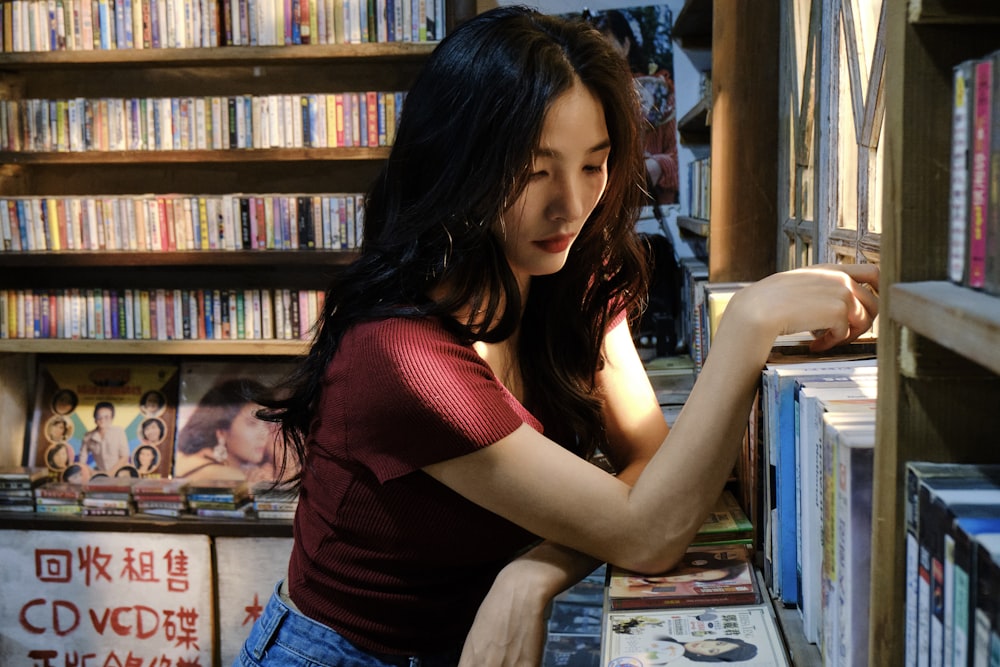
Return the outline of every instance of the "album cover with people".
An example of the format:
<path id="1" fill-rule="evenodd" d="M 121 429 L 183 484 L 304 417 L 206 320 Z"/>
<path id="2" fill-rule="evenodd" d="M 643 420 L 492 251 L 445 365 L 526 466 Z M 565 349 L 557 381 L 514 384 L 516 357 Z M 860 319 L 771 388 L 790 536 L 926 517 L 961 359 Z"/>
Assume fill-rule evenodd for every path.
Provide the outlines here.
<path id="1" fill-rule="evenodd" d="M 754 604 L 761 602 L 755 579 L 749 551 L 743 543 L 690 546 L 679 564 L 670 570 L 656 575 L 644 575 L 609 565 L 607 592 L 608 609 L 631 609 L 713 605 Z"/>
<path id="2" fill-rule="evenodd" d="M 610 611 L 605 617 L 602 664 L 608 667 L 649 667 L 665 665 L 676 667 L 714 662 L 736 663 L 756 667 L 788 667 L 790 662 L 773 615 L 766 605 L 758 605 L 715 608 L 708 607 L 667 610 Z"/>
<path id="3" fill-rule="evenodd" d="M 276 385 L 294 368 L 293 362 L 241 360 L 237 362 L 219 361 L 185 361 L 181 363 L 176 443 L 174 457 L 174 478 L 192 480 L 244 480 L 251 485 L 290 478 L 298 470 L 289 459 L 283 475 L 281 470 L 285 447 L 275 423 L 258 418 L 261 396 L 273 395 Z"/>
<path id="4" fill-rule="evenodd" d="M 173 443 L 178 393 L 179 367 L 174 363 L 82 362 L 43 362 L 39 364 L 32 428 L 27 459 L 28 464 L 47 468 L 53 480 L 83 483 L 102 477 L 167 478 L 172 468 Z"/>

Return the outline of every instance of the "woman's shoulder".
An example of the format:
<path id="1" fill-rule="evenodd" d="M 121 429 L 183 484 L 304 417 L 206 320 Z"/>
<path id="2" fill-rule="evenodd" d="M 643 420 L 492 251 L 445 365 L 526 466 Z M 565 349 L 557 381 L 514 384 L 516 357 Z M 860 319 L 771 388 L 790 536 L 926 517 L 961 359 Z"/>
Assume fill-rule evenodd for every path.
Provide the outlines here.
<path id="1" fill-rule="evenodd" d="M 345 337 L 397 340 L 401 337 L 407 337 L 414 336 L 457 340 L 455 336 L 445 327 L 440 318 L 428 316 L 418 317 L 409 317 L 397 316 L 362 322 L 349 329 Z"/>
<path id="2" fill-rule="evenodd" d="M 411 318 L 395 317 L 359 324 L 346 334 L 329 370 L 330 376 L 334 378 L 356 377 L 359 372 L 389 395 L 399 391 L 423 395 L 430 386 L 443 382 L 454 383 L 480 382 L 493 379 L 492 371 L 470 344 L 460 339 L 435 317 Z"/>
<path id="3" fill-rule="evenodd" d="M 453 356 L 465 358 L 476 355 L 471 345 L 462 341 L 436 317 L 393 317 L 359 324 L 346 333 L 340 349 L 362 356 L 370 363 L 382 361 L 392 364 L 409 364 L 432 357 Z"/>

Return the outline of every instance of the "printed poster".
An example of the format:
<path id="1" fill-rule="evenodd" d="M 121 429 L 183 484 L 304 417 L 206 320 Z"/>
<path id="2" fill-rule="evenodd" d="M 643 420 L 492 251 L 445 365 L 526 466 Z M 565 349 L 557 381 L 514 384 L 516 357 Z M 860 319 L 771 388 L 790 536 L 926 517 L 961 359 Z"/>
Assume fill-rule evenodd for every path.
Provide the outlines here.
<path id="1" fill-rule="evenodd" d="M 152 478 L 169 478 L 172 465 L 178 386 L 178 365 L 169 363 L 88 362 L 40 363 L 28 464 L 49 468 L 51 478 L 63 481 L 84 482 L 101 475 Z"/>
<path id="2" fill-rule="evenodd" d="M 210 537 L 203 535 L 62 531 L 10 530 L 0 546 L 0 665 L 161 665 L 210 667 L 213 663 L 213 605 Z"/>
<path id="3" fill-rule="evenodd" d="M 261 406 L 247 397 L 262 392 L 269 392 L 292 370 L 294 362 L 277 361 L 257 362 L 243 360 L 238 362 L 213 361 L 201 362 L 185 362 L 181 363 L 177 431 L 174 461 L 174 477 L 193 481 L 212 480 L 246 480 L 252 486 L 259 482 L 270 482 L 276 480 L 285 448 L 276 424 L 255 417 Z M 293 475 L 295 470 L 290 461 L 284 479 Z"/>

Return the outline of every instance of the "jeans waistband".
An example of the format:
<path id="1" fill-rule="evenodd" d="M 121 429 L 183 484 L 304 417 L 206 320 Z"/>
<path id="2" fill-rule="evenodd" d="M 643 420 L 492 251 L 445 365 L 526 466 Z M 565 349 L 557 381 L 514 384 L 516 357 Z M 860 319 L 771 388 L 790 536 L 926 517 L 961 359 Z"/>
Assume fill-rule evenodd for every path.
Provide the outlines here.
<path id="1" fill-rule="evenodd" d="M 304 650 L 319 664 L 333 656 L 351 657 L 362 664 L 380 667 L 445 667 L 449 665 L 456 665 L 460 656 L 458 652 L 445 656 L 408 656 L 367 651 L 357 647 L 331 628 L 302 614 L 284 600 L 281 581 L 276 586 L 245 648 L 259 661 L 270 646 L 277 641 L 294 643 L 300 650 Z"/>

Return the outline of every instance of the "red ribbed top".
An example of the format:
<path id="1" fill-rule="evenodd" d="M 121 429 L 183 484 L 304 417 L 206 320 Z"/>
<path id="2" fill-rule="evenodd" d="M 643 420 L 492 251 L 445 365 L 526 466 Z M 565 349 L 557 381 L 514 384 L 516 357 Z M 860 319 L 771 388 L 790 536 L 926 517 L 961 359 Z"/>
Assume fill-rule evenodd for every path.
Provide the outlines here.
<path id="1" fill-rule="evenodd" d="M 317 417 L 309 438 L 309 455 L 295 522 L 296 540 L 289 568 L 290 597 L 306 615 L 331 627 L 364 649 L 392 653 L 438 652 L 461 646 L 481 601 L 501 566 L 536 538 L 519 527 L 471 503 L 419 470 L 425 465 L 470 453 L 505 437 L 525 422 L 542 431 L 541 424 L 507 391 L 472 348 L 459 342 L 434 319 L 415 320 L 399 318 L 359 325 L 348 332 L 326 374 Z"/>

